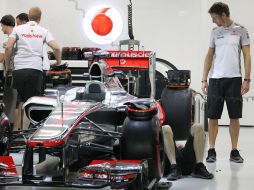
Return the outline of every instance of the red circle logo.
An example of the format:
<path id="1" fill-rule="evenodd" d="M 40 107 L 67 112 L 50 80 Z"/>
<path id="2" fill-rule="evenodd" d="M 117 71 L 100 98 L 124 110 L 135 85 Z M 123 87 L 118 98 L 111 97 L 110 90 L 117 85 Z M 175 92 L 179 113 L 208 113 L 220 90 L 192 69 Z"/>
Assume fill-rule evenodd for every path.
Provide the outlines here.
<path id="1" fill-rule="evenodd" d="M 108 34 L 112 31 L 113 25 L 113 23 L 110 17 L 109 17 L 105 14 L 109 8 L 105 8 L 101 10 L 102 11 L 98 13 L 93 19 L 91 23 L 93 31 L 97 34 L 101 36 L 104 36 Z"/>
<path id="2" fill-rule="evenodd" d="M 114 8 L 110 6 L 106 5 L 102 5 L 100 6 L 96 6 L 89 10 L 85 16 L 83 24 L 84 30 L 85 33 L 90 40 L 98 44 L 109 44 L 116 40 L 120 35 L 122 32 L 123 27 L 123 23 L 122 18 L 119 12 Z"/>

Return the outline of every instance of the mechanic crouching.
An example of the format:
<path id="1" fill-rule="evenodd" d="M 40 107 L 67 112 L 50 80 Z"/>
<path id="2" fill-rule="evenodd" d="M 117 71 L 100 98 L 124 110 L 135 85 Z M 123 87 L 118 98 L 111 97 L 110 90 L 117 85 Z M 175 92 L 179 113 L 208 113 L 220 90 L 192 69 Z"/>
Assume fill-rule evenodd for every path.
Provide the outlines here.
<path id="1" fill-rule="evenodd" d="M 167 180 L 176 180 L 182 177 L 182 175 L 190 175 L 193 177 L 205 179 L 211 179 L 215 176 L 208 171 L 203 163 L 205 144 L 205 134 L 203 125 L 199 124 L 194 124 L 191 128 L 189 137 L 185 145 L 186 146 L 181 145 L 177 145 L 174 140 L 173 132 L 170 126 L 166 125 L 162 127 L 163 133 L 165 151 L 168 158 L 170 162 L 170 172 L 168 176 L 167 175 Z"/>

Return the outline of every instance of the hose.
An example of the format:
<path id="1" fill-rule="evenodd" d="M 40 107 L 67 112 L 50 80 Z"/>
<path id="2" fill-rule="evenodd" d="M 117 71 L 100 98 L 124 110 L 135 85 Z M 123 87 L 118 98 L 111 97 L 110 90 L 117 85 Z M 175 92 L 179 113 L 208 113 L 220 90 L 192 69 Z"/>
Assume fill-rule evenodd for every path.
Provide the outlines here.
<path id="1" fill-rule="evenodd" d="M 132 4 L 131 0 L 130 0 L 130 4 L 128 6 L 128 34 L 130 39 L 133 40 L 134 40 L 133 30 L 132 21 Z"/>

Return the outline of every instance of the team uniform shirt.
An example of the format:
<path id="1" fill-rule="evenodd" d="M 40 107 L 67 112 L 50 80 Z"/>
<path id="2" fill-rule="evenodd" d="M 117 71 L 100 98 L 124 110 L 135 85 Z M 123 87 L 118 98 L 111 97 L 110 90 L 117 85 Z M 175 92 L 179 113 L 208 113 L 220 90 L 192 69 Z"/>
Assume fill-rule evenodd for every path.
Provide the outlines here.
<path id="1" fill-rule="evenodd" d="M 54 39 L 51 34 L 48 30 L 40 26 L 35 22 L 31 21 L 27 23 L 26 24 L 15 27 L 10 37 L 16 39 L 16 44 L 14 60 L 14 70 L 27 69 L 34 69 L 42 71 L 43 67 L 43 51 L 44 53 L 43 47 L 45 42 L 48 43 Z"/>
<path id="2" fill-rule="evenodd" d="M 3 54 L 5 53 L 5 50 L 6 44 L 8 40 L 9 36 L 5 36 L 3 41 L 0 45 L 0 53 Z M 12 52 L 10 60 L 10 65 L 12 69 L 13 67 L 13 62 L 14 56 L 14 52 Z M 4 66 L 3 63 L 0 63 L 0 70 L 4 70 Z"/>
<path id="3" fill-rule="evenodd" d="M 1 44 L 0 46 L 0 54 L 4 54 L 4 50 Z M 0 71 L 4 70 L 3 62 L 0 62 Z"/>
<path id="4" fill-rule="evenodd" d="M 226 78 L 241 77 L 241 50 L 242 46 L 249 45 L 250 41 L 247 29 L 240 25 L 232 22 L 232 25 L 228 27 L 217 27 L 212 30 L 210 44 L 210 48 L 214 48 L 215 52 L 212 66 L 210 72 L 210 78 Z"/>
<path id="5" fill-rule="evenodd" d="M 43 51 L 43 69 L 44 71 L 48 71 L 50 68 L 50 62 L 48 56 L 47 50 L 45 45 L 44 44 Z"/>
<path id="6" fill-rule="evenodd" d="M 8 39 L 9 38 L 4 37 L 3 41 L 0 42 L 0 54 L 4 54 L 5 53 L 5 49 L 6 43 Z M 1 71 L 4 70 L 3 62 L 0 62 L 0 69 Z"/>

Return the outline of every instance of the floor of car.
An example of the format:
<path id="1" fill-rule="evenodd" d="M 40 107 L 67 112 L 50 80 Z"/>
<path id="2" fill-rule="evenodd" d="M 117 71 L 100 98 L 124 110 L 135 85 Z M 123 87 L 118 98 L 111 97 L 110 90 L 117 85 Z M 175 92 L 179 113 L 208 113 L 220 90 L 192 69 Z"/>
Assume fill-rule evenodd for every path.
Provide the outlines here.
<path id="1" fill-rule="evenodd" d="M 242 189 L 247 190 L 252 190 L 254 185 L 253 175 L 254 167 L 254 152 L 253 150 L 254 140 L 253 136 L 254 132 L 254 128 L 249 127 L 245 127 L 241 128 L 239 140 L 239 147 L 240 153 L 244 159 L 244 164 L 239 164 L 233 163 L 229 161 L 230 147 L 231 147 L 230 138 L 228 130 L 228 127 L 220 127 L 216 143 L 217 161 L 216 163 L 206 163 L 207 169 L 215 175 L 215 178 L 211 180 L 199 179 L 186 176 L 181 179 L 172 182 L 171 190 L 188 190 L 192 189 L 199 190 L 238 190 Z M 41 190 L 52 189 L 52 187 L 23 187 L 9 186 L 2 189 L 9 190 Z M 18 154 L 15 154 L 14 159 L 15 164 L 21 164 L 22 160 L 22 153 Z M 76 188 L 69 188 L 59 187 L 58 190 L 67 190 L 78 189 Z M 206 158 L 208 146 L 206 144 L 206 149 L 205 156 Z M 166 178 L 163 178 L 162 181 L 166 181 Z"/>

